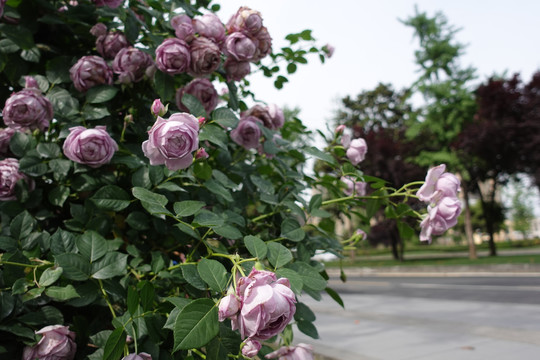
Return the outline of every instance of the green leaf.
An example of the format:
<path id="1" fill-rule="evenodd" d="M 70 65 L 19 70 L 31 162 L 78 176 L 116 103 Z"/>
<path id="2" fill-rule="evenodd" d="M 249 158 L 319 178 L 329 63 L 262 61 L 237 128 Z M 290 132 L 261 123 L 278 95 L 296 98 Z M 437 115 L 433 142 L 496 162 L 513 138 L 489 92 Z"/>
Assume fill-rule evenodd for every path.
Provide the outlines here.
<path id="1" fill-rule="evenodd" d="M 0 52 L 4 54 L 7 54 L 17 52 L 21 48 L 13 42 L 13 41 L 6 38 L 0 40 Z"/>
<path id="2" fill-rule="evenodd" d="M 98 208 L 107 211 L 113 211 L 117 212 L 122 210 L 128 207 L 130 203 L 131 199 L 128 193 L 121 188 L 117 186 L 113 185 L 106 185 L 98 190 L 90 199 Z"/>
<path id="3" fill-rule="evenodd" d="M 12 153 L 21 159 L 31 147 L 30 139 L 31 139 L 30 135 L 23 132 L 15 132 L 12 137 L 9 146 Z"/>
<path id="4" fill-rule="evenodd" d="M 47 62 L 46 67 L 46 75 L 49 82 L 54 84 L 63 83 L 67 83 L 71 81 L 69 71 L 71 67 L 71 58 L 67 56 L 62 56 L 51 59 Z"/>
<path id="5" fill-rule="evenodd" d="M 305 321 L 312 322 L 316 320 L 316 317 L 312 310 L 306 305 L 303 303 L 299 302 L 297 303 L 296 304 L 296 311 L 294 315 L 294 319 L 298 321 Z"/>
<path id="6" fill-rule="evenodd" d="M 91 268 L 90 264 L 82 255 L 71 253 L 67 253 L 63 254 L 55 255 L 55 259 L 57 264 L 64 269 L 63 277 L 69 280 L 82 281 L 87 280 L 89 276 Z"/>
<path id="7" fill-rule="evenodd" d="M 212 176 L 212 167 L 206 162 L 195 162 L 192 167 L 194 175 L 198 178 L 200 179 L 207 180 L 211 178 Z"/>
<path id="8" fill-rule="evenodd" d="M 300 331 L 305 334 L 313 338 L 314 339 L 318 339 L 319 337 L 318 332 L 316 328 L 311 322 L 305 321 L 297 321 L 297 326 Z"/>
<path id="9" fill-rule="evenodd" d="M 242 237 L 242 233 L 235 227 L 231 225 L 225 224 L 225 225 L 214 227 L 212 228 L 216 234 L 217 234 L 228 239 L 230 239 L 234 240 L 239 239 Z"/>
<path id="10" fill-rule="evenodd" d="M 260 192 L 267 194 L 274 194 L 274 189 L 273 184 L 269 181 L 259 176 L 255 175 L 250 175 L 250 179 Z"/>
<path id="11" fill-rule="evenodd" d="M 203 203 L 205 202 L 188 200 L 186 201 L 178 202 L 174 203 L 174 210 L 176 214 L 177 217 L 185 217 L 190 216 L 195 214 L 207 204 Z"/>
<path id="12" fill-rule="evenodd" d="M 55 114 L 55 116 L 60 115 L 64 117 L 69 118 L 79 114 L 79 103 L 77 99 L 71 96 L 71 94 L 66 90 L 62 88 L 58 87 L 54 87 L 48 91 L 47 97 L 52 103 Z"/>
<path id="13" fill-rule="evenodd" d="M 244 243 L 250 254 L 255 257 L 259 260 L 263 260 L 266 256 L 268 249 L 265 243 L 260 238 L 256 236 L 249 235 L 244 237 Z"/>
<path id="14" fill-rule="evenodd" d="M 208 125 L 203 126 L 199 134 L 199 141 L 208 141 L 214 144 L 223 149 L 227 150 L 228 137 L 224 129 L 219 126 L 211 124 L 206 124 Z"/>
<path id="15" fill-rule="evenodd" d="M 215 260 L 203 259 L 198 263 L 197 269 L 200 276 L 210 287 L 213 291 L 221 292 L 225 289 L 227 282 L 227 272 L 224 266 L 219 262 Z"/>
<path id="16" fill-rule="evenodd" d="M 69 196 L 70 192 L 70 188 L 63 186 L 57 186 L 49 192 L 47 196 L 49 201 L 52 205 L 62 207 L 65 202 Z"/>
<path id="17" fill-rule="evenodd" d="M 134 197 L 140 200 L 142 205 L 150 214 L 155 215 L 169 214 L 172 215 L 165 207 L 168 202 L 167 198 L 163 195 L 155 193 L 146 189 L 138 187 L 133 187 L 132 192 Z"/>
<path id="18" fill-rule="evenodd" d="M 25 173 L 33 177 L 38 177 L 44 175 L 48 170 L 48 166 L 44 163 L 42 161 L 39 157 L 31 156 L 26 156 L 21 159 L 19 163 L 19 167 L 20 171 Z"/>
<path id="19" fill-rule="evenodd" d="M 71 167 L 71 162 L 70 160 L 60 159 L 54 159 L 49 162 L 49 166 L 53 173 L 54 178 L 56 181 L 60 181 L 64 179 L 67 175 L 68 174 Z"/>
<path id="20" fill-rule="evenodd" d="M 292 241 L 297 242 L 302 241 L 305 236 L 305 231 L 301 228 L 299 223 L 295 220 L 291 218 L 287 218 L 282 222 L 281 227 L 281 237 L 284 237 Z"/>
<path id="21" fill-rule="evenodd" d="M 275 242 L 267 242 L 268 250 L 268 260 L 276 269 L 290 262 L 293 258 L 292 254 L 289 249 L 279 243 Z"/>
<path id="22" fill-rule="evenodd" d="M 276 270 L 276 275 L 281 278 L 286 278 L 290 281 L 291 288 L 295 294 L 300 295 L 302 292 L 303 287 L 303 283 L 302 279 L 299 274 L 295 271 L 291 269 L 285 268 L 281 268 Z"/>
<path id="23" fill-rule="evenodd" d="M 102 259 L 92 264 L 92 277 L 96 279 L 108 279 L 117 276 L 124 275 L 127 270 L 127 259 L 128 255 L 117 252 L 108 252 Z"/>
<path id="24" fill-rule="evenodd" d="M 102 257 L 106 254 L 108 250 L 107 246 L 107 242 L 101 235 L 94 231 L 87 231 L 76 240 L 77 247 L 80 253 L 87 259 L 92 263 Z"/>
<path id="25" fill-rule="evenodd" d="M 86 95 L 86 99 L 88 103 L 96 104 L 106 102 L 114 98 L 118 91 L 117 87 L 106 85 L 101 85 L 92 88 L 87 91 Z"/>
<path id="26" fill-rule="evenodd" d="M 39 143 L 36 149 L 40 156 L 44 158 L 55 158 L 59 157 L 61 153 L 61 149 L 60 148 L 57 144 L 53 143 Z"/>
<path id="27" fill-rule="evenodd" d="M 50 267 L 45 270 L 40 277 L 38 284 L 42 287 L 46 287 L 51 285 L 59 279 L 63 272 L 63 268 L 61 267 Z"/>
<path id="28" fill-rule="evenodd" d="M 143 311 L 150 311 L 155 306 L 153 306 L 155 294 L 155 290 L 153 284 L 148 281 L 144 281 L 140 291 L 141 308 L 142 306 Z"/>
<path id="29" fill-rule="evenodd" d="M 82 116 L 87 120 L 98 120 L 110 115 L 111 115 L 109 111 L 106 107 L 102 106 L 98 106 L 88 105 L 89 104 L 85 105 L 82 111 Z"/>
<path id="30" fill-rule="evenodd" d="M 40 48 L 34 47 L 32 48 L 27 50 L 23 50 L 21 53 L 21 58 L 29 62 L 38 63 L 39 63 L 41 57 L 41 53 L 39 49 Z"/>
<path id="31" fill-rule="evenodd" d="M 199 226 L 212 227 L 218 227 L 224 225 L 224 219 L 220 216 L 208 210 L 203 209 L 196 215 L 193 221 L 194 224 L 198 224 Z"/>
<path id="32" fill-rule="evenodd" d="M 316 158 L 326 162 L 332 165 L 338 166 L 336 165 L 338 165 L 335 159 L 328 153 L 322 151 L 314 147 L 306 147 L 302 149 L 306 154 L 314 156 Z"/>
<path id="33" fill-rule="evenodd" d="M 16 239 L 20 240 L 28 236 L 34 229 L 36 225 L 36 220 L 32 217 L 28 211 L 24 211 L 11 220 L 10 227 L 11 236 Z"/>
<path id="34" fill-rule="evenodd" d="M 333 300 L 337 302 L 343 309 L 344 307 L 344 303 L 339 294 L 334 290 L 328 287 L 324 289 L 325 290 Z"/>
<path id="35" fill-rule="evenodd" d="M 204 184 L 205 187 L 211 192 L 222 197 L 224 199 L 229 202 L 233 202 L 233 198 L 229 190 L 226 189 L 226 188 L 216 181 L 212 179 L 208 179 Z"/>
<path id="36" fill-rule="evenodd" d="M 227 360 L 228 358 L 228 354 L 229 352 L 225 345 L 219 336 L 217 336 L 208 344 L 207 349 L 206 360 Z"/>
<path id="37" fill-rule="evenodd" d="M 189 112 L 196 117 L 206 117 L 207 115 L 203 105 L 201 103 L 198 98 L 190 94 L 187 93 L 182 96 L 182 100 L 181 100 L 183 105 L 188 108 Z"/>
<path id="38" fill-rule="evenodd" d="M 72 285 L 68 285 L 64 287 L 53 286 L 49 287 L 45 290 L 45 294 L 53 299 L 57 301 L 66 301 L 71 299 L 80 297 L 80 296 Z"/>
<path id="39" fill-rule="evenodd" d="M 146 188 L 147 189 L 151 188 L 152 184 L 150 178 L 149 172 L 149 168 L 145 166 L 143 166 L 133 173 L 132 178 L 132 182 L 133 186 L 138 187 Z"/>
<path id="40" fill-rule="evenodd" d="M 123 328 L 119 327 L 114 330 L 111 334 L 107 341 L 104 349 L 103 360 L 118 360 L 122 356 L 126 339 L 126 334 Z"/>
<path id="41" fill-rule="evenodd" d="M 157 92 L 162 102 L 165 103 L 170 102 L 173 98 L 175 94 L 175 89 L 174 78 L 160 71 L 156 71 L 154 75 L 154 88 Z"/>
<path id="42" fill-rule="evenodd" d="M 150 228 L 149 225 L 150 220 L 146 214 L 142 212 L 134 211 L 135 212 L 130 212 L 125 221 L 127 222 L 130 227 L 134 229 L 139 231 L 146 230 Z"/>
<path id="43" fill-rule="evenodd" d="M 315 268 L 304 262 L 297 261 L 289 266 L 297 272 L 302 279 L 303 284 L 304 288 L 308 288 L 314 291 L 320 291 L 326 289 L 327 282 L 319 273 Z"/>
<path id="44" fill-rule="evenodd" d="M 210 299 L 197 299 L 185 306 L 176 319 L 174 330 L 174 345 L 173 352 L 180 350 L 185 350 L 193 348 L 199 348 L 210 342 L 219 332 L 218 312 L 215 303 Z"/>
<path id="45" fill-rule="evenodd" d="M 17 25 L 18 26 L 4 24 L 0 24 L 0 30 L 5 36 L 16 44 L 25 51 L 31 49 L 35 46 L 34 43 L 33 36 L 30 30 L 26 27 Z"/>
<path id="46" fill-rule="evenodd" d="M 414 229 L 409 225 L 408 224 L 398 220 L 397 225 L 400 236 L 403 240 L 406 240 L 412 238 L 415 234 L 416 233 Z"/>
<path id="47" fill-rule="evenodd" d="M 75 252 L 76 249 L 75 244 L 75 236 L 71 233 L 67 231 L 63 230 L 59 228 L 51 237 L 51 250 L 53 254 L 57 255 L 67 253 Z"/>
<path id="48" fill-rule="evenodd" d="M 206 285 L 198 273 L 196 265 L 185 265 L 181 267 L 182 271 L 182 274 L 186 281 L 191 285 L 200 290 L 206 290 Z"/>
<path id="49" fill-rule="evenodd" d="M 237 117 L 234 112 L 230 109 L 226 107 L 222 107 L 214 110 L 212 114 L 212 120 L 216 122 L 222 126 L 226 128 L 236 128 L 239 121 Z"/>

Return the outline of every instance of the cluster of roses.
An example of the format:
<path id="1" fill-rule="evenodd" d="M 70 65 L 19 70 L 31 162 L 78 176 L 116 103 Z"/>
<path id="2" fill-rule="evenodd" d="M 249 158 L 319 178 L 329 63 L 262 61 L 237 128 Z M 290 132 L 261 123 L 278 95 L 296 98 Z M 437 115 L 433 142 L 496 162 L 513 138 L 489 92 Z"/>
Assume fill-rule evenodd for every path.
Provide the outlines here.
<path id="1" fill-rule="evenodd" d="M 218 308 L 219 321 L 231 320 L 231 326 L 233 330 L 238 330 L 244 342 L 242 349 L 242 354 L 247 357 L 254 357 L 262 347 L 261 341 L 267 340 L 282 332 L 294 316 L 296 309 L 296 298 L 290 287 L 289 280 L 285 278 L 276 279 L 275 274 L 269 271 L 253 269 L 248 276 L 240 277 L 234 285 L 235 289 L 230 289 L 229 294 L 221 299 Z M 296 360 L 313 360 L 311 345 L 300 344 L 296 346 L 283 347 L 267 355 L 268 359 L 274 358 Z"/>
<path id="2" fill-rule="evenodd" d="M 461 203 L 457 196 L 460 186 L 460 180 L 453 174 L 445 172 L 446 166 L 442 164 L 428 170 L 426 177 L 425 182 L 416 194 L 418 198 L 428 204 L 427 215 L 420 224 L 421 227 L 420 240 L 431 242 L 432 235 L 441 235 L 451 227 L 456 226 L 461 210 Z"/>
<path id="3" fill-rule="evenodd" d="M 345 125 L 339 125 L 335 131 L 337 137 L 342 134 L 341 143 L 346 151 L 346 155 L 350 162 L 355 166 L 364 160 L 368 149 L 366 141 L 362 138 L 355 139 L 351 140 L 351 135 L 342 133 L 345 131 Z M 350 196 L 354 194 L 358 196 L 366 196 L 367 183 L 362 181 L 357 181 L 350 176 L 342 176 L 340 180 L 347 186 L 344 191 L 345 195 Z"/>

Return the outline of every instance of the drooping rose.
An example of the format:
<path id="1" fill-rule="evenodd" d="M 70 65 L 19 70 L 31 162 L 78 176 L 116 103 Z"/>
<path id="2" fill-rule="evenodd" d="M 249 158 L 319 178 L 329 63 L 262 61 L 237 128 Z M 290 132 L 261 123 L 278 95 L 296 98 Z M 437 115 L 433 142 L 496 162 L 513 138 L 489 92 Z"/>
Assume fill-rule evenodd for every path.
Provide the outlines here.
<path id="1" fill-rule="evenodd" d="M 246 32 L 252 34 L 256 34 L 262 27 L 263 21 L 260 12 L 251 9 L 247 7 L 240 7 L 236 13 L 229 20 L 226 25 L 227 30 L 229 33 L 238 32 Z"/>
<path id="2" fill-rule="evenodd" d="M 258 44 L 256 53 L 251 61 L 256 62 L 262 59 L 271 53 L 272 49 L 272 39 L 266 27 L 262 27 L 260 31 L 255 34 L 255 38 Z"/>
<path id="3" fill-rule="evenodd" d="M 4 156 L 8 154 L 9 152 L 9 147 L 10 141 L 15 132 L 17 131 L 9 127 L 7 128 L 0 129 L 0 155 Z"/>
<path id="4" fill-rule="evenodd" d="M 218 44 L 222 44 L 225 39 L 225 28 L 219 17 L 212 13 L 208 13 L 201 16 L 198 16 L 193 19 L 193 27 L 194 31 L 200 35 L 210 39 L 214 41 Z"/>
<path id="5" fill-rule="evenodd" d="M 346 152 L 346 155 L 353 165 L 357 165 L 358 164 L 365 159 L 365 155 L 367 152 L 367 145 L 364 139 L 360 138 L 351 141 L 349 147 Z"/>
<path id="6" fill-rule="evenodd" d="M 188 42 L 190 42 L 194 37 L 195 30 L 194 29 L 192 19 L 188 15 L 184 14 L 174 16 L 171 20 L 171 25 L 175 31 L 175 35 L 181 40 Z"/>
<path id="7" fill-rule="evenodd" d="M 152 360 L 152 356 L 150 354 L 143 352 L 142 353 L 136 354 L 130 354 L 122 358 L 121 360 Z"/>
<path id="8" fill-rule="evenodd" d="M 192 152 L 198 149 L 198 141 L 199 124 L 197 118 L 190 114 L 184 113 L 177 113 L 172 115 L 169 119 L 158 117 L 156 121 L 149 132 L 149 140 L 143 142 L 142 147 L 144 154 L 150 161 L 150 165 L 157 165 L 164 164 L 168 169 L 173 171 L 189 167 L 193 161 L 193 156 Z"/>
<path id="9" fill-rule="evenodd" d="M 189 74 L 195 77 L 203 77 L 212 73 L 219 67 L 221 60 L 221 52 L 219 46 L 211 40 L 205 37 L 201 36 L 193 40 L 190 45 L 191 59 L 189 70 Z"/>
<path id="10" fill-rule="evenodd" d="M 250 63 L 247 61 L 238 61 L 231 57 L 228 57 L 223 65 L 225 70 L 228 81 L 240 81 L 246 76 L 251 73 Z"/>
<path id="11" fill-rule="evenodd" d="M 101 7 L 106 6 L 112 8 L 116 8 L 125 2 L 125 0 L 92 0 L 95 4 L 96 6 Z"/>
<path id="12" fill-rule="evenodd" d="M 446 168 L 445 164 L 440 165 L 428 170 L 426 177 L 425 182 L 417 192 L 416 194 L 420 200 L 427 203 L 436 202 L 442 197 L 447 196 L 452 197 L 456 197 L 460 186 L 460 180 L 453 174 L 445 172 Z"/>
<path id="13" fill-rule="evenodd" d="M 251 116 L 241 118 L 236 128 L 230 132 L 230 136 L 233 141 L 247 149 L 257 148 L 259 144 L 261 136 L 261 131 L 257 123 L 261 121 L 257 117 Z"/>
<path id="14" fill-rule="evenodd" d="M 23 130 L 28 129 L 33 130 L 38 129 L 43 131 L 49 127 L 49 123 L 53 117 L 53 107 L 49 100 L 43 95 L 39 89 L 27 88 L 11 95 L 6 101 L 2 114 L 5 124 L 9 127 L 16 130 Z"/>
<path id="15" fill-rule="evenodd" d="M 72 360 L 75 355 L 77 347 L 75 341 L 75 333 L 69 330 L 68 326 L 56 325 L 45 327 L 35 333 L 42 335 L 42 337 L 37 344 L 32 347 L 24 347 L 22 360 L 32 360 L 36 359 L 43 360 Z"/>
<path id="16" fill-rule="evenodd" d="M 99 35 L 96 40 L 96 49 L 99 54 L 106 59 L 113 59 L 118 53 L 122 49 L 130 46 L 129 42 L 123 32 L 119 31 L 112 31 L 114 32 L 109 32 L 104 35 Z M 98 29 L 99 33 L 101 33 L 101 28 Z"/>
<path id="17" fill-rule="evenodd" d="M 177 38 L 168 38 L 156 48 L 156 64 L 159 70 L 170 75 L 173 75 L 187 72 L 189 68 L 191 61 L 190 49 L 186 42 Z"/>
<path id="18" fill-rule="evenodd" d="M 442 197 L 435 206 L 428 206 L 428 213 L 420 225 L 421 227 L 420 240 L 431 242 L 432 235 L 441 235 L 449 229 L 457 224 L 458 218 L 461 212 L 461 201 L 456 197 Z"/>
<path id="19" fill-rule="evenodd" d="M 366 195 L 366 191 L 367 183 L 365 182 L 359 181 L 355 181 L 352 177 L 348 176 L 343 176 L 345 177 L 341 177 L 341 181 L 346 185 L 346 190 L 345 188 L 344 193 L 346 196 L 350 196 L 354 194 L 353 193 L 357 196 L 364 196 Z"/>
<path id="20" fill-rule="evenodd" d="M 222 306 L 221 301 L 219 307 L 221 314 L 220 319 L 222 320 L 226 317 L 230 318 L 233 331 L 238 329 L 242 338 L 252 341 L 266 340 L 282 332 L 293 317 L 296 310 L 296 301 L 295 296 L 290 287 L 288 279 L 284 278 L 277 279 L 274 273 L 253 268 L 249 276 L 237 279 L 236 294 L 224 301 L 230 302 Z M 234 306 L 229 303 L 237 301 L 238 311 L 233 313 Z M 252 343 L 247 350 L 258 345 Z"/>
<path id="21" fill-rule="evenodd" d="M 227 56 L 231 57 L 238 61 L 251 61 L 254 57 L 257 51 L 258 45 L 258 41 L 243 33 L 239 32 L 235 32 L 228 35 L 225 41 L 224 50 Z"/>
<path id="22" fill-rule="evenodd" d="M 198 99 L 203 106 L 207 114 L 210 114 L 216 107 L 219 99 L 218 94 L 216 90 L 211 81 L 205 78 L 195 78 L 185 86 L 181 88 L 179 88 L 176 94 L 176 103 L 179 109 L 185 112 L 189 112 L 189 109 L 182 103 L 182 99 L 185 94 L 189 94 L 193 96 Z"/>
<path id="23" fill-rule="evenodd" d="M 261 120 L 265 127 L 271 129 L 276 130 L 282 127 L 284 123 L 284 116 L 282 111 L 276 104 L 272 104 L 265 106 L 257 104 L 252 107 L 246 111 L 242 113 L 242 117 L 253 116 Z"/>
<path id="24" fill-rule="evenodd" d="M 119 81 L 124 84 L 137 82 L 143 79 L 147 69 L 153 65 L 152 57 L 147 53 L 132 47 L 121 49 L 115 57 L 113 63 L 113 71 L 119 75 Z"/>
<path id="25" fill-rule="evenodd" d="M 81 92 L 85 92 L 92 87 L 105 84 L 109 85 L 112 84 L 113 78 L 112 69 L 109 67 L 104 59 L 98 56 L 84 56 L 78 60 L 76 64 L 70 69 L 70 77 L 76 89 Z"/>
<path id="26" fill-rule="evenodd" d="M 275 351 L 270 353 L 265 356 L 268 359 L 273 359 L 278 358 L 278 360 L 314 360 L 313 347 L 310 345 L 302 343 L 297 344 L 299 345 L 291 346 L 286 346 L 282 347 Z"/>
<path id="27" fill-rule="evenodd" d="M 63 148 L 64 155 L 71 160 L 81 164 L 87 165 L 93 168 L 99 167 L 105 164 L 109 163 L 114 154 L 118 149 L 118 145 L 110 136 L 106 131 L 106 126 L 98 126 L 93 129 L 87 129 L 81 126 L 77 126 L 69 129 L 70 133 L 67 137 L 64 143 Z"/>
<path id="28" fill-rule="evenodd" d="M 19 171 L 19 161 L 14 158 L 7 158 L 0 161 L 0 201 L 7 201 L 16 199 L 15 192 L 15 186 L 18 181 L 22 179 L 26 179 L 25 175 Z"/>

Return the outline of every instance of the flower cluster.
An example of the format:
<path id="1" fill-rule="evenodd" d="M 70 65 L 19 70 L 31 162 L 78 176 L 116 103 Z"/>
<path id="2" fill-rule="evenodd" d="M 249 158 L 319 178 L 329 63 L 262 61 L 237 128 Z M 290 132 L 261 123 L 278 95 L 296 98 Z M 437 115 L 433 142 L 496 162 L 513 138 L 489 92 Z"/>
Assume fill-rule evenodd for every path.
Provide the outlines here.
<path id="1" fill-rule="evenodd" d="M 263 126 L 272 130 L 277 130 L 283 126 L 284 122 L 284 116 L 282 110 L 274 104 L 264 106 L 257 104 L 246 111 L 241 113 L 240 121 L 235 129 L 231 131 L 231 139 L 240 145 L 247 149 L 257 149 L 263 154 L 263 145 L 261 142 L 262 132 L 260 126 Z"/>
<path id="2" fill-rule="evenodd" d="M 241 352 L 248 357 L 256 356 L 261 347 L 260 340 L 267 340 L 283 331 L 293 317 L 296 310 L 296 298 L 290 287 L 289 280 L 285 278 L 276 279 L 275 273 L 254 268 L 248 276 L 239 278 L 236 284 L 236 291 L 222 298 L 219 304 L 219 320 L 223 321 L 227 318 L 231 318 L 232 330 L 238 329 L 245 344 Z"/>
<path id="3" fill-rule="evenodd" d="M 421 227 L 420 240 L 431 242 L 432 235 L 441 235 L 450 228 L 456 225 L 461 211 L 461 203 L 457 196 L 460 186 L 460 180 L 453 174 L 445 172 L 446 166 L 442 164 L 428 170 L 424 184 L 416 193 L 417 197 L 422 201 L 428 203 L 428 213 L 421 223 Z"/>

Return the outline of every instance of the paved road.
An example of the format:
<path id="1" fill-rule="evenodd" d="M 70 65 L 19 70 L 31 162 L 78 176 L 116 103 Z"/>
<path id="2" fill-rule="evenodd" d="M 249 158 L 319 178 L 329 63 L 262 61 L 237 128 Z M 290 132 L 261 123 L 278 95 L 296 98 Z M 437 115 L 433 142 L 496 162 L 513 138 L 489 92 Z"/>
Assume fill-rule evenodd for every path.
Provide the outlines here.
<path id="1" fill-rule="evenodd" d="M 423 277 L 413 276 L 351 276 L 345 286 L 331 278 L 330 286 L 339 291 L 345 303 L 345 311 L 326 295 L 320 303 L 304 295 L 300 300 L 310 306 L 317 316 L 316 324 L 321 340 L 313 340 L 298 332 L 294 340 L 314 344 L 316 352 L 338 360 L 469 360 L 540 359 L 540 277 L 536 274 L 514 273 L 509 276 L 455 276 L 431 274 Z"/>

